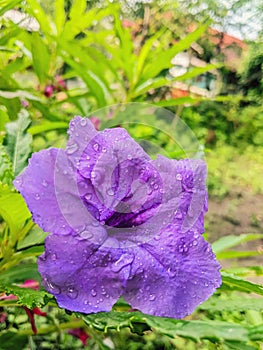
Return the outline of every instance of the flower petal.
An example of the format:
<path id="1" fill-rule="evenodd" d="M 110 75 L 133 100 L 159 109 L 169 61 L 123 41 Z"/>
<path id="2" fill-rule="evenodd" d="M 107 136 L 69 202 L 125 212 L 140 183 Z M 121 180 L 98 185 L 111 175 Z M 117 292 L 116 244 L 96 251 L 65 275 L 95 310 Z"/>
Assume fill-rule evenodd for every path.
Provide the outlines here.
<path id="1" fill-rule="evenodd" d="M 130 266 L 133 259 L 133 254 L 126 254 L 123 250 L 118 248 L 118 241 L 107 242 L 107 246 L 99 246 L 90 242 L 89 239 L 84 239 L 77 236 L 67 235 L 63 236 L 55 235 L 51 235 L 46 238 L 45 247 L 45 252 L 38 260 L 39 271 L 42 276 L 42 282 L 46 289 L 56 297 L 59 306 L 71 310 L 86 313 L 105 311 L 109 311 L 123 292 L 130 272 Z"/>
<path id="2" fill-rule="evenodd" d="M 127 283 L 124 296 L 125 300 L 134 308 L 138 309 L 144 313 L 167 317 L 182 318 L 191 313 L 199 304 L 207 299 L 221 284 L 221 277 L 219 271 L 220 267 L 213 254 L 209 245 L 200 234 L 196 234 L 189 232 L 180 236 L 175 234 L 171 229 L 163 232 L 157 239 L 133 249 L 136 256 L 133 262 L 130 278 Z"/>
<path id="3" fill-rule="evenodd" d="M 97 239 L 97 243 L 101 243 L 105 236 L 101 235 L 101 231 L 97 228 L 98 223 L 87 210 L 79 196 L 76 171 L 75 171 L 67 157 L 64 150 L 60 150 L 53 148 L 33 154 L 28 166 L 21 175 L 18 176 L 14 182 L 15 187 L 21 193 L 33 215 L 33 219 L 44 231 L 59 234 L 65 234 L 72 233 L 79 234 L 86 233 L 88 226 L 93 235 L 96 231 L 98 235 L 93 238 Z"/>
<path id="4" fill-rule="evenodd" d="M 162 192 L 162 201 L 155 216 L 145 224 L 143 228 L 150 230 L 155 233 L 161 231 L 167 224 L 172 223 L 179 226 L 183 232 L 187 232 L 192 227 L 198 228 L 198 233 L 203 233 L 203 219 L 204 215 L 207 210 L 206 168 L 206 164 L 201 160 L 186 159 L 177 161 L 169 159 L 159 155 L 158 158 L 152 162 L 158 171 L 163 183 Z"/>
<path id="5" fill-rule="evenodd" d="M 59 150 L 54 148 L 47 150 L 43 150 L 37 153 L 34 153 L 29 161 L 28 167 L 15 179 L 14 184 L 15 188 L 21 193 L 33 215 L 33 220 L 46 232 L 50 231 L 56 233 L 66 233 L 71 231 L 71 229 L 68 225 L 67 222 L 61 213 L 55 193 L 55 168 L 57 156 Z"/>

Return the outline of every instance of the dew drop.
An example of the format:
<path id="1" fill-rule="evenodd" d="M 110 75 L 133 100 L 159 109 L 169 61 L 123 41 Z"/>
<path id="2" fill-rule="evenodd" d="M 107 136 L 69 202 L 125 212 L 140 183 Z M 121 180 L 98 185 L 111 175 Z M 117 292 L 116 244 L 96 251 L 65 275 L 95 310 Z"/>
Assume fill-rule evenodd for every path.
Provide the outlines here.
<path id="1" fill-rule="evenodd" d="M 47 187 L 48 185 L 47 181 L 45 180 L 43 180 L 42 183 L 43 187 Z"/>
<path id="2" fill-rule="evenodd" d="M 88 193 L 83 197 L 87 200 L 90 200 L 92 197 L 92 193 Z"/>
<path id="3" fill-rule="evenodd" d="M 176 272 L 172 269 L 171 268 L 170 266 L 167 271 L 170 277 L 172 277 L 172 278 L 176 276 Z"/>
<path id="4" fill-rule="evenodd" d="M 70 155 L 74 153 L 78 150 L 78 146 L 75 142 L 74 144 L 67 146 L 67 148 L 66 153 Z"/>
<path id="5" fill-rule="evenodd" d="M 159 188 L 158 184 L 155 184 L 154 187 L 155 191 L 156 190 Z"/>
<path id="6" fill-rule="evenodd" d="M 132 255 L 124 253 L 112 266 L 112 271 L 114 272 L 118 272 L 123 268 L 131 263 L 134 259 L 134 257 Z"/>
<path id="7" fill-rule="evenodd" d="M 57 259 L 57 256 L 54 252 L 51 256 L 51 260 L 54 261 L 58 260 Z"/>
<path id="8" fill-rule="evenodd" d="M 89 303 L 88 300 L 84 300 L 84 304 L 87 305 Z"/>
<path id="9" fill-rule="evenodd" d="M 17 179 L 14 181 L 17 185 L 21 185 L 22 184 L 22 180 L 21 179 Z"/>
<path id="10" fill-rule="evenodd" d="M 93 170 L 91 173 L 91 178 L 95 178 L 96 176 L 96 174 Z"/>
<path id="11" fill-rule="evenodd" d="M 183 180 L 182 179 L 182 175 L 178 173 L 176 176 L 176 179 L 179 181 Z"/>
<path id="12" fill-rule="evenodd" d="M 72 286 L 70 286 L 69 288 L 68 286 L 67 293 L 68 297 L 72 299 L 76 299 L 78 295 L 78 291 Z"/>
<path id="13" fill-rule="evenodd" d="M 100 144 L 96 143 L 93 145 L 93 149 L 96 151 L 100 150 L 99 149 L 99 145 Z"/>
<path id="14" fill-rule="evenodd" d="M 102 149 L 103 154 L 104 153 L 108 152 L 107 151 L 107 150 L 104 146 Z"/>
<path id="15" fill-rule="evenodd" d="M 181 219 L 183 216 L 181 212 L 182 211 L 177 211 L 176 216 L 178 219 Z"/>
<path id="16" fill-rule="evenodd" d="M 40 196 L 37 192 L 35 195 L 35 199 L 38 200 L 40 199 Z"/>
<path id="17" fill-rule="evenodd" d="M 59 294 L 61 293 L 61 289 L 55 284 L 48 280 L 46 280 L 46 282 L 50 292 L 53 294 Z"/>
<path id="18" fill-rule="evenodd" d="M 87 239 L 91 239 L 93 237 L 93 233 L 87 230 L 85 230 L 81 232 L 80 235 L 82 238 Z"/>
<path id="19" fill-rule="evenodd" d="M 87 122 L 87 121 L 84 117 L 83 120 L 82 118 L 80 122 L 81 126 L 86 126 Z"/>
<path id="20" fill-rule="evenodd" d="M 154 301 L 156 298 L 154 294 L 150 294 L 149 299 L 150 301 Z"/>
<path id="21" fill-rule="evenodd" d="M 92 222 L 92 224 L 95 228 L 96 227 L 100 225 L 100 222 L 96 220 Z"/>
<path id="22" fill-rule="evenodd" d="M 192 244 L 193 246 L 197 246 L 198 243 L 197 240 L 193 240 Z"/>
<path id="23" fill-rule="evenodd" d="M 107 194 L 110 196 L 113 196 L 114 194 L 114 192 L 112 188 L 110 188 L 107 190 Z"/>
<path id="24" fill-rule="evenodd" d="M 97 293 L 93 288 L 91 291 L 91 294 L 94 298 L 97 294 Z"/>
<path id="25" fill-rule="evenodd" d="M 132 159 L 132 155 L 128 154 L 127 157 L 128 160 L 131 160 Z"/>

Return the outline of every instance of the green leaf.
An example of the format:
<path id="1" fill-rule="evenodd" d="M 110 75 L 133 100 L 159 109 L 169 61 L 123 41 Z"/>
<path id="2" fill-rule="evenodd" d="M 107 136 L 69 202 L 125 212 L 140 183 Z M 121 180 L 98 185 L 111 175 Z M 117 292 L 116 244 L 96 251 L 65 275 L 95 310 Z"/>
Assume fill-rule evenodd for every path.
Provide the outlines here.
<path id="1" fill-rule="evenodd" d="M 262 252 L 256 251 L 238 251 L 230 250 L 228 251 L 224 251 L 220 253 L 217 253 L 216 257 L 220 260 L 225 259 L 232 259 L 249 257 L 254 256 L 258 256 L 263 254 Z"/>
<path id="2" fill-rule="evenodd" d="M 8 156 L 4 147 L 1 143 L 0 145 L 0 182 L 2 182 L 2 184 L 7 184 L 10 186 L 12 186 L 12 182 L 14 178 L 13 168 L 12 163 L 10 160 L 9 156 Z"/>
<path id="3" fill-rule="evenodd" d="M 118 11 L 115 11 L 114 16 L 114 26 L 117 37 L 119 38 L 120 44 L 119 46 L 115 52 L 115 54 L 119 56 L 117 59 L 122 62 L 123 62 L 122 67 L 123 71 L 124 69 L 125 74 L 131 84 L 134 80 L 134 71 L 135 67 L 136 57 L 134 53 L 134 46 L 132 38 L 130 31 L 126 28 L 123 27 L 122 22 L 120 19 Z M 115 55 L 114 54 L 113 59 L 114 60 L 115 59 Z"/>
<path id="4" fill-rule="evenodd" d="M 159 38 L 160 38 L 163 33 L 164 33 L 165 29 L 164 28 L 160 30 L 154 35 L 146 41 L 146 42 L 141 49 L 139 53 L 138 58 L 136 63 L 136 67 L 134 77 L 134 84 L 136 85 L 139 80 L 141 72 L 143 71 L 144 65 L 148 55 L 150 52 L 152 48 L 155 41 Z"/>
<path id="5" fill-rule="evenodd" d="M 51 34 L 52 32 L 51 22 L 49 20 L 43 9 L 37 0 L 27 0 L 25 5 L 29 4 L 30 6 L 29 10 L 26 5 L 26 7 L 24 8 L 28 9 L 28 12 L 37 20 L 39 24 L 41 29 L 44 33 Z"/>
<path id="6" fill-rule="evenodd" d="M 230 273 L 228 274 L 233 274 L 240 277 L 241 276 L 263 276 L 263 267 L 261 266 L 251 266 L 247 267 L 234 267 L 226 269 L 225 272 Z"/>
<path id="7" fill-rule="evenodd" d="M 213 243 L 212 246 L 214 253 L 216 254 L 220 253 L 225 250 L 240 244 L 246 242 L 253 240 L 261 239 L 263 238 L 263 234 L 242 234 L 238 236 L 234 235 L 229 235 L 221 238 Z"/>
<path id="8" fill-rule="evenodd" d="M 23 90 L 13 90 L 11 91 L 0 91 L 0 96 L 6 98 L 6 99 L 23 98 L 28 99 L 32 101 L 42 101 L 40 100 L 42 99 L 37 96 L 32 94 L 27 91 Z M 21 102 L 20 105 L 21 107 Z"/>
<path id="9" fill-rule="evenodd" d="M 11 9 L 12 9 L 18 5 L 18 4 L 22 2 L 22 0 L 7 0 L 9 1 L 4 1 L 4 3 L 0 5 L 4 7 L 1 7 L 0 10 L 0 16 L 1 16 L 6 12 Z M 5 4 L 6 2 L 6 6 Z"/>
<path id="10" fill-rule="evenodd" d="M 6 222 L 10 229 L 11 233 L 15 236 L 18 231 L 22 228 L 26 220 L 30 218 L 31 214 L 28 209 L 21 195 L 17 193 L 12 191 L 8 186 L 4 186 L 0 184 L 0 214 Z"/>
<path id="11" fill-rule="evenodd" d="M 189 48 L 193 42 L 195 42 L 205 31 L 211 23 L 210 21 L 200 26 L 197 29 L 189 34 L 184 38 L 170 48 L 162 52 L 158 55 L 153 51 L 151 58 L 142 73 L 141 82 L 151 79 L 155 77 L 162 71 L 171 67 L 172 65 L 171 61 L 174 56 L 179 53 Z"/>
<path id="12" fill-rule="evenodd" d="M 73 68 L 86 84 L 89 90 L 97 101 L 98 105 L 98 107 L 102 107 L 106 105 L 107 101 L 106 96 L 107 92 L 106 88 L 104 84 L 99 77 L 94 74 L 91 70 L 86 70 L 71 58 L 67 56 L 63 57 L 66 63 L 67 63 Z"/>
<path id="13" fill-rule="evenodd" d="M 23 110 L 19 114 L 18 121 L 11 122 L 6 124 L 7 136 L 7 144 L 6 146 L 7 152 L 13 164 L 13 169 L 15 177 L 22 171 L 27 164 L 28 158 L 31 152 L 31 148 L 32 136 L 26 132 L 31 122 L 27 111 Z"/>
<path id="14" fill-rule="evenodd" d="M 9 268 L 4 271 L 1 271 L 0 278 L 1 282 L 2 280 L 2 285 L 5 281 L 6 284 L 17 283 L 22 283 L 26 280 L 31 279 L 33 279 L 37 281 L 40 281 L 40 276 L 37 269 L 37 264 L 36 262 L 34 263 L 26 261 L 22 261 L 21 263 Z"/>
<path id="15" fill-rule="evenodd" d="M 187 97 L 182 97 L 173 99 L 158 101 L 160 102 L 155 102 L 154 104 L 158 106 L 163 107 L 175 106 L 183 104 L 194 104 L 201 100 L 201 98 L 193 98 L 189 96 L 185 96 Z"/>
<path id="16" fill-rule="evenodd" d="M 30 309 L 32 309 L 36 307 L 43 307 L 54 297 L 45 291 L 34 290 L 29 288 L 24 288 L 14 285 L 5 285 L 0 282 L 0 292 L 8 295 L 11 294 L 15 295 L 18 299 L 18 303 L 29 308 Z"/>
<path id="17" fill-rule="evenodd" d="M 218 65 L 211 64 L 207 64 L 203 67 L 194 67 L 184 74 L 175 78 L 178 81 L 182 81 L 194 78 L 195 77 L 207 72 L 222 67 L 222 64 L 216 64 Z"/>
<path id="18" fill-rule="evenodd" d="M 251 327 L 247 327 L 227 322 L 191 320 L 193 321 L 178 320 L 170 318 L 164 318 L 145 315 L 139 312 L 111 312 L 86 315 L 82 315 L 83 320 L 87 323 L 87 325 L 101 331 L 105 332 L 110 329 L 119 330 L 124 327 L 128 327 L 135 332 L 137 324 L 145 325 L 161 334 L 163 334 L 173 338 L 178 336 L 195 341 L 199 341 L 202 339 L 207 339 L 211 341 L 220 341 L 224 340 L 233 341 L 240 341 L 247 342 L 252 337 L 256 338 L 259 337 L 263 338 L 263 334 L 260 335 L 257 328 L 259 326 Z"/>
<path id="19" fill-rule="evenodd" d="M 55 3 L 55 22 L 57 30 L 57 34 L 60 35 L 64 28 L 64 26 L 66 18 L 65 9 L 64 11 L 65 5 L 65 0 L 56 0 Z"/>
<path id="20" fill-rule="evenodd" d="M 31 48 L 32 53 L 33 65 L 34 70 L 38 77 L 40 84 L 45 82 L 47 80 L 48 76 L 49 67 L 50 61 L 50 55 L 47 44 L 45 43 L 43 39 L 38 32 L 34 32 L 30 35 L 32 35 Z"/>
<path id="21" fill-rule="evenodd" d="M 53 130 L 59 130 L 57 129 L 67 130 L 68 128 L 68 123 L 64 122 L 50 122 L 44 121 L 44 122 L 38 125 L 31 126 L 28 130 L 28 131 L 31 135 L 35 135 Z"/>
<path id="22" fill-rule="evenodd" d="M 19 243 L 18 241 L 17 249 L 18 251 L 27 247 L 31 247 L 31 246 L 43 244 L 46 237 L 47 237 L 48 233 L 43 232 L 36 224 L 25 237 Z"/>
<path id="23" fill-rule="evenodd" d="M 25 335 L 20 335 L 14 332 L 9 331 L 7 332 L 3 332 L 0 336 L 0 350 L 11 350 L 9 349 L 23 350 L 26 345 L 28 342 L 28 337 Z"/>
<path id="24" fill-rule="evenodd" d="M 224 287 L 228 287 L 225 289 L 236 290 L 251 293 L 255 293 L 261 295 L 263 295 L 263 286 L 262 286 L 258 284 L 254 283 L 244 280 L 239 277 L 232 275 L 228 274 L 225 272 L 221 272 L 223 284 L 221 288 L 224 289 Z"/>
<path id="25" fill-rule="evenodd" d="M 229 311 L 227 312 L 253 310 L 262 311 L 262 298 L 247 297 L 236 295 L 229 296 L 224 295 L 220 296 L 215 295 L 208 300 L 201 304 L 198 308 L 200 310 L 205 310 L 211 312 L 216 312 Z"/>
<path id="26" fill-rule="evenodd" d="M 87 4 L 86 5 L 86 0 L 73 0 L 71 6 L 69 14 L 69 18 L 73 21 L 77 21 L 81 15 L 83 15 L 85 12 Z"/>
<path id="27" fill-rule="evenodd" d="M 9 117 L 7 113 L 7 109 L 3 106 L 0 106 L 0 131 L 4 131 L 5 129 L 5 124 L 9 121 Z"/>
<path id="28" fill-rule="evenodd" d="M 188 72 L 180 76 L 174 77 L 176 78 L 168 79 L 163 77 L 159 77 L 145 81 L 143 83 L 136 87 L 135 92 L 132 97 L 145 93 L 151 89 L 160 88 L 164 86 L 169 86 L 173 84 L 173 83 L 177 81 L 181 81 L 193 78 L 202 74 L 212 69 L 214 69 L 217 67 L 214 65 L 210 64 L 203 67 L 197 67 L 193 68 Z"/>

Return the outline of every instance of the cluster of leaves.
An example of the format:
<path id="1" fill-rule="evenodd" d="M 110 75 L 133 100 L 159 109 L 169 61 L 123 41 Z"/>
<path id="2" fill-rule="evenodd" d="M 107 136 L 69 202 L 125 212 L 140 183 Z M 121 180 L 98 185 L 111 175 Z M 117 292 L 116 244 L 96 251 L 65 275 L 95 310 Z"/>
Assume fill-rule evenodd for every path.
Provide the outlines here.
<path id="1" fill-rule="evenodd" d="M 15 119 L 20 108 L 21 100 L 27 100 L 30 105 L 30 111 L 36 116 L 42 116 L 53 121 L 68 120 L 68 113 L 80 113 L 84 115 L 97 108 L 114 103 L 145 100 L 149 91 L 165 86 L 170 86 L 174 80 L 161 75 L 162 71 L 169 69 L 172 65 L 171 60 L 176 54 L 188 48 L 206 30 L 208 23 L 200 26 L 174 45 L 170 45 L 174 34 L 168 29 L 161 29 L 154 33 L 140 49 L 136 48 L 130 29 L 124 27 L 120 18 L 120 10 L 118 5 L 114 4 L 101 8 L 95 7 L 87 11 L 86 0 L 74 0 L 69 10 L 65 10 L 65 2 L 57 0 L 54 5 L 54 11 L 48 16 L 36 0 L 29 0 L 24 2 L 18 1 L 12 3 L 8 2 L 0 11 L 1 16 L 16 4 L 20 6 L 20 11 L 16 10 L 21 19 L 21 23 L 16 24 L 3 16 L 1 20 L 1 33 L 0 40 L 2 65 L 0 71 L 1 82 L 0 89 L 0 102 L 6 107 L 6 111 L 10 118 Z M 47 91 L 46 88 L 56 86 L 56 80 L 62 79 L 67 81 L 62 92 L 60 88 Z M 192 68 L 191 76 L 196 76 L 214 67 L 209 64 L 206 68 Z M 175 80 L 183 80 L 188 79 L 188 74 L 185 74 Z"/>

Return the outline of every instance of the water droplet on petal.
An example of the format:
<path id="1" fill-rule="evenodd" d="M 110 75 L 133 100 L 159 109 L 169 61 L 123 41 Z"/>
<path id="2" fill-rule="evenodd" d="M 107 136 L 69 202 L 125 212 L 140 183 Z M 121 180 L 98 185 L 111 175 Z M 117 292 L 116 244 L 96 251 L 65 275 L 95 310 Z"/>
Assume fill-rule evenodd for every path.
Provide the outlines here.
<path id="1" fill-rule="evenodd" d="M 99 149 L 99 145 L 100 144 L 96 143 L 93 145 L 93 149 L 96 151 L 100 150 Z"/>
<path id="2" fill-rule="evenodd" d="M 91 178 L 95 178 L 96 176 L 96 174 L 93 170 L 91 173 Z"/>
<path id="3" fill-rule="evenodd" d="M 193 240 L 192 244 L 193 246 L 197 246 L 198 243 L 197 240 Z"/>
<path id="4" fill-rule="evenodd" d="M 48 185 L 47 181 L 45 180 L 43 180 L 42 183 L 43 187 L 47 187 Z"/>
<path id="5" fill-rule="evenodd" d="M 17 185 L 21 185 L 22 184 L 22 180 L 21 179 L 17 179 L 14 181 Z"/>
<path id="6" fill-rule="evenodd" d="M 97 293 L 93 288 L 91 291 L 91 294 L 94 298 L 97 294 Z"/>
<path id="7" fill-rule="evenodd" d="M 182 179 L 182 175 L 178 173 L 176 176 L 176 179 L 179 181 L 183 180 Z"/>
<path id="8" fill-rule="evenodd" d="M 78 295 L 78 291 L 72 286 L 70 286 L 69 288 L 68 286 L 67 293 L 68 297 L 70 297 L 72 299 L 76 299 Z"/>
<path id="9" fill-rule="evenodd" d="M 132 263 L 135 257 L 129 254 L 125 253 L 112 265 L 112 271 L 114 272 L 118 272 L 123 268 L 128 265 Z"/>
<path id="10" fill-rule="evenodd" d="M 86 126 L 87 122 L 87 121 L 84 117 L 83 120 L 82 118 L 80 122 L 81 126 Z"/>
<path id="11" fill-rule="evenodd" d="M 107 190 L 107 194 L 110 196 L 113 196 L 114 194 L 114 192 L 112 188 L 110 188 Z"/>
<path id="12" fill-rule="evenodd" d="M 55 284 L 47 279 L 46 280 L 47 286 L 49 290 L 52 294 L 59 294 L 61 293 L 61 289 Z"/>
<path id="13" fill-rule="evenodd" d="M 93 237 L 93 233 L 87 230 L 82 231 L 79 235 L 83 238 L 86 239 L 91 239 Z"/>
<path id="14" fill-rule="evenodd" d="M 154 301 L 156 298 L 154 294 L 150 294 L 149 299 L 150 301 Z"/>
<path id="15" fill-rule="evenodd" d="M 70 155 L 74 153 L 78 150 L 78 145 L 75 143 L 71 144 L 73 145 L 68 145 L 67 148 L 66 153 Z"/>
<path id="16" fill-rule="evenodd" d="M 51 260 L 54 261 L 58 260 L 57 259 L 57 256 L 54 252 L 51 256 Z"/>
<path id="17" fill-rule="evenodd" d="M 172 270 L 170 266 L 167 271 L 170 277 L 172 277 L 172 278 L 176 276 L 176 271 L 174 271 L 173 268 Z"/>
<path id="18" fill-rule="evenodd" d="M 35 199 L 38 200 L 40 199 L 40 196 L 37 192 L 35 195 Z"/>
<path id="19" fill-rule="evenodd" d="M 88 193 L 83 197 L 87 200 L 90 200 L 92 197 L 92 193 Z"/>

